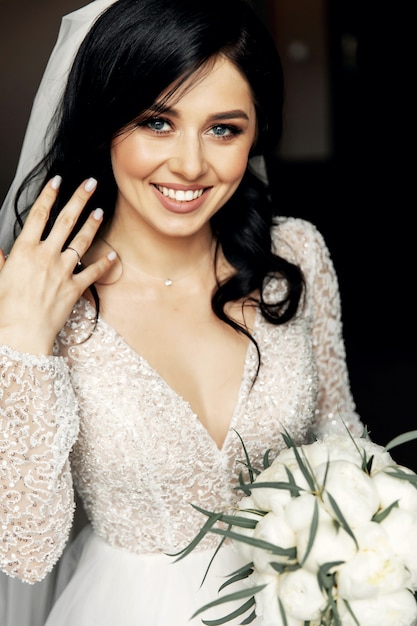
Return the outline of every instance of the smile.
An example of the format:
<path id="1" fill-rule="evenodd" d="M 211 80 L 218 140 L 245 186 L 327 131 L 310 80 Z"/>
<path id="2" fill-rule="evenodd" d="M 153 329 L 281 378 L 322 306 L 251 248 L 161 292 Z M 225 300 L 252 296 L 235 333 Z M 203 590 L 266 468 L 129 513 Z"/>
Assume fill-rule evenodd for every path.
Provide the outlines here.
<path id="1" fill-rule="evenodd" d="M 159 192 L 163 194 L 164 196 L 175 200 L 181 202 L 188 202 L 196 199 L 200 197 L 203 193 L 205 189 L 189 190 L 177 190 L 157 185 L 155 185 Z"/>

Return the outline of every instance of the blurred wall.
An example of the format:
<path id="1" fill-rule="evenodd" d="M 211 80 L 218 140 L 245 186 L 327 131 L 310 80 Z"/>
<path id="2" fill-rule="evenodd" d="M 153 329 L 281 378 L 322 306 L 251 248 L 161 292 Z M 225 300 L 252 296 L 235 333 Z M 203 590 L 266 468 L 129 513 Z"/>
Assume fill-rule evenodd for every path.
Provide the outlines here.
<path id="1" fill-rule="evenodd" d="M 0 203 L 3 199 L 14 174 L 26 126 L 30 113 L 32 102 L 50 54 L 57 37 L 60 24 L 61 16 L 87 4 L 82 0 L 0 0 L 0 146 Z"/>

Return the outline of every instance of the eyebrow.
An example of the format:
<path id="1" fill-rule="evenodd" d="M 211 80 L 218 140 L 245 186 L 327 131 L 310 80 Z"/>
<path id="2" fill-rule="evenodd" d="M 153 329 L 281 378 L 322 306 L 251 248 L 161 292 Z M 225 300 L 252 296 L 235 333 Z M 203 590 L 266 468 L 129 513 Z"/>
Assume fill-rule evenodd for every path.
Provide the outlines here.
<path id="1" fill-rule="evenodd" d="M 209 116 L 208 122 L 213 122 L 221 120 L 226 120 L 239 118 L 249 120 L 248 114 L 244 111 L 240 109 L 215 113 Z M 151 108 L 150 112 L 158 115 L 167 113 L 177 118 L 179 116 L 175 109 L 168 106 L 164 106 L 159 108 L 160 107 Z"/>

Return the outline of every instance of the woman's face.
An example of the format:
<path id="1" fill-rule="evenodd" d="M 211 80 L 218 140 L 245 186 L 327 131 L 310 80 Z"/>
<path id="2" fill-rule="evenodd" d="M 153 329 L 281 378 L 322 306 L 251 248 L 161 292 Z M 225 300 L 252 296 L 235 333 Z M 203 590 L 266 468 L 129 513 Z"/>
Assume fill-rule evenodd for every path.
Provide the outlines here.
<path id="1" fill-rule="evenodd" d="M 256 119 L 255 108 L 249 85 L 231 62 L 220 56 L 206 75 L 193 80 L 193 76 L 186 84 L 187 88 L 168 101 L 162 112 L 149 111 L 137 124 L 116 137 L 112 142 L 111 155 L 114 174 L 118 189 L 115 217 L 118 224 L 128 228 L 140 227 L 163 236 L 188 237 L 206 229 L 210 219 L 234 193 L 244 175 L 250 150 L 256 136 Z"/>

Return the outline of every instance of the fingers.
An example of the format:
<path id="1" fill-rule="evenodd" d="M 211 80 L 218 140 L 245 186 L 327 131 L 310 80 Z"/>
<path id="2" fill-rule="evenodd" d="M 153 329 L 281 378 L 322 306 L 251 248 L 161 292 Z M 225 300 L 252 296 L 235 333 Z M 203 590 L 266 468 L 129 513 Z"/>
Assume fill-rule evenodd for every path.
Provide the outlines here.
<path id="1" fill-rule="evenodd" d="M 56 200 L 58 192 L 62 179 L 57 175 L 44 187 L 31 209 L 25 222 L 25 224 L 19 237 L 23 241 L 32 241 L 39 242 L 43 233 L 53 205 Z"/>
<path id="2" fill-rule="evenodd" d="M 100 258 L 89 265 L 79 273 L 73 275 L 72 280 L 80 286 L 80 294 L 84 292 L 89 287 L 94 283 L 98 281 L 105 272 L 109 270 L 114 261 L 117 257 L 116 251 L 111 251 L 105 256 Z M 68 251 L 70 254 L 71 250 Z"/>
<path id="3" fill-rule="evenodd" d="M 46 241 L 48 247 L 52 246 L 55 249 L 61 250 L 75 226 L 80 215 L 96 188 L 97 182 L 94 178 L 90 178 L 78 187 L 65 206 L 60 212 Z M 102 218 L 102 212 L 100 208 L 101 214 L 95 219 L 94 235 Z M 86 248 L 81 251 L 76 248 L 82 258 Z M 93 231 L 91 226 L 94 220 L 90 220 L 90 227 L 87 231 Z M 89 240 L 88 245 L 92 242 L 92 236 Z"/>
<path id="4" fill-rule="evenodd" d="M 97 185 L 97 181 L 93 178 L 89 178 L 79 186 L 65 206 L 60 212 L 51 231 L 47 239 L 47 247 L 51 246 L 60 250 L 69 236 L 86 204 L 91 197 Z M 52 208 L 56 200 L 61 182 L 61 176 L 55 176 L 44 188 L 32 207 L 27 218 L 20 237 L 21 240 L 33 243 L 39 243 L 46 225 Z"/>
<path id="5" fill-rule="evenodd" d="M 91 214 L 83 226 L 64 251 L 63 254 L 68 260 L 69 263 L 73 268 L 76 264 L 81 266 L 81 260 L 84 255 L 90 246 L 95 236 L 103 216 L 103 211 L 101 208 L 97 208 Z"/>

